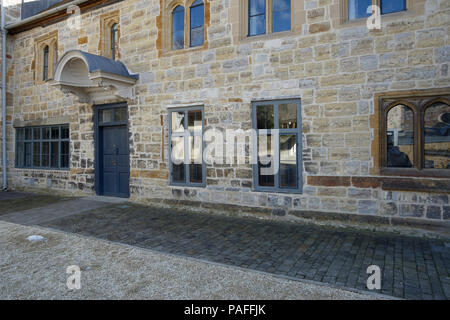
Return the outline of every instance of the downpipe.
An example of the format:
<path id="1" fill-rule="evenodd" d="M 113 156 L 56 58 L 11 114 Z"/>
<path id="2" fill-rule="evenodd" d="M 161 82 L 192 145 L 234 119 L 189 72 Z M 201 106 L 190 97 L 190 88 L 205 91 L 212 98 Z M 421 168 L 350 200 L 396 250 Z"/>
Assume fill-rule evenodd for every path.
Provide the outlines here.
<path id="1" fill-rule="evenodd" d="M 1 80 L 1 93 L 2 115 L 2 166 L 3 178 L 2 191 L 7 191 L 7 167 L 6 140 L 7 142 L 6 135 L 6 39 L 7 33 L 5 27 L 5 15 L 4 2 L 5 1 L 1 0 L 1 22 L 0 29 L 2 40 L 2 57 Z"/>

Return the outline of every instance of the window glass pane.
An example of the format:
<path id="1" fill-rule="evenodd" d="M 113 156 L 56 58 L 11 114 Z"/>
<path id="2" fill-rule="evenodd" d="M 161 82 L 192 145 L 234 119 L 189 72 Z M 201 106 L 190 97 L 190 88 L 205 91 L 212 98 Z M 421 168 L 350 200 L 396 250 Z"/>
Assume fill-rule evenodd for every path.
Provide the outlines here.
<path id="1" fill-rule="evenodd" d="M 184 160 L 184 137 L 172 137 L 172 152 L 171 156 L 172 166 L 172 182 L 178 182 L 185 183 Z"/>
<path id="2" fill-rule="evenodd" d="M 406 106 L 399 105 L 389 110 L 387 118 L 387 167 L 412 167 L 414 161 L 413 157 L 414 141 L 414 131 L 413 123 L 414 119 L 412 110 Z"/>
<path id="3" fill-rule="evenodd" d="M 257 117 L 257 129 L 273 129 L 274 127 L 274 106 L 272 105 L 265 105 L 263 106 L 258 106 L 256 107 Z"/>
<path id="4" fill-rule="evenodd" d="M 50 163 L 50 149 L 49 142 L 42 142 L 42 167 L 49 167 Z"/>
<path id="5" fill-rule="evenodd" d="M 31 142 L 27 142 L 26 144 L 25 142 L 25 162 L 24 166 L 27 167 L 31 167 L 32 163 L 31 162 Z"/>
<path id="6" fill-rule="evenodd" d="M 297 186 L 297 139 L 296 135 L 281 135 L 280 138 L 280 187 L 296 188 Z"/>
<path id="7" fill-rule="evenodd" d="M 202 130 L 202 111 L 200 110 L 191 110 L 189 111 L 188 112 L 188 127 L 189 131 L 194 132 L 201 132 Z"/>
<path id="8" fill-rule="evenodd" d="M 406 0 L 381 0 L 381 14 L 385 14 L 402 11 L 406 10 Z"/>
<path id="9" fill-rule="evenodd" d="M 42 129 L 42 138 L 45 139 L 50 139 L 50 129 L 49 127 L 45 127 L 43 128 Z"/>
<path id="10" fill-rule="evenodd" d="M 282 129 L 297 128 L 297 104 L 291 103 L 287 104 L 280 104 L 278 108 L 279 120 L 279 128 Z"/>
<path id="11" fill-rule="evenodd" d="M 425 168 L 446 169 L 450 169 L 450 106 L 443 103 L 436 103 L 426 109 L 424 117 L 425 143 L 424 147 L 425 159 L 424 164 Z"/>
<path id="12" fill-rule="evenodd" d="M 367 8 L 372 5 L 372 0 L 348 0 L 348 19 L 351 20 L 367 17 L 368 17 L 372 14 L 367 13 Z"/>
<path id="13" fill-rule="evenodd" d="M 51 142 L 51 167 L 53 168 L 57 168 L 59 167 L 58 162 L 59 146 L 59 142 Z"/>
<path id="14" fill-rule="evenodd" d="M 258 15 L 265 14 L 266 8 L 265 10 L 266 0 L 249 0 L 249 15 L 252 16 Z"/>
<path id="15" fill-rule="evenodd" d="M 19 142 L 19 140 L 24 140 L 24 129 L 22 128 L 16 130 L 17 133 L 16 138 Z"/>
<path id="16" fill-rule="evenodd" d="M 172 117 L 171 122 L 172 120 L 172 132 L 184 132 L 184 119 L 185 115 L 184 111 L 180 111 L 178 112 L 173 112 L 171 113 Z"/>
<path id="17" fill-rule="evenodd" d="M 61 168 L 68 168 L 69 166 L 69 142 L 67 141 L 62 141 L 61 144 L 61 151 L 60 158 Z"/>
<path id="18" fill-rule="evenodd" d="M 114 114 L 114 110 L 112 109 L 103 109 L 105 110 L 100 110 L 100 122 L 111 122 L 115 120 L 113 120 Z"/>
<path id="19" fill-rule="evenodd" d="M 184 8 L 181 6 L 177 6 L 174 10 L 172 14 L 172 48 L 175 49 L 180 49 L 184 47 Z"/>
<path id="20" fill-rule="evenodd" d="M 25 128 L 25 139 L 27 140 L 31 140 L 32 136 L 32 133 L 31 128 Z"/>
<path id="21" fill-rule="evenodd" d="M 203 26 L 197 28 L 191 29 L 190 40 L 191 44 L 191 47 L 199 46 L 203 45 L 204 41 L 204 30 Z"/>
<path id="22" fill-rule="evenodd" d="M 265 34 L 265 15 L 259 15 L 257 16 L 249 17 L 249 36 L 253 36 L 263 34 Z"/>
<path id="23" fill-rule="evenodd" d="M 61 139 L 69 139 L 69 128 L 68 126 L 65 126 L 61 127 Z"/>
<path id="24" fill-rule="evenodd" d="M 191 28 L 194 28 L 199 27 L 204 25 L 204 6 L 202 5 L 198 5 L 200 6 L 194 6 L 190 8 L 190 12 L 191 16 L 190 15 L 191 22 L 190 20 L 191 26 Z"/>
<path id="25" fill-rule="evenodd" d="M 49 53 L 49 48 L 47 45 L 44 49 L 43 58 L 43 80 L 47 80 L 48 78 L 48 71 Z"/>
<path id="26" fill-rule="evenodd" d="M 40 140 L 40 128 L 33 128 L 33 140 Z"/>
<path id="27" fill-rule="evenodd" d="M 277 32 L 286 31 L 291 29 L 291 0 L 273 0 L 273 32 Z"/>
<path id="28" fill-rule="evenodd" d="M 190 182 L 195 183 L 202 183 L 202 136 L 189 136 L 190 154 L 190 161 L 189 166 Z"/>
<path id="29" fill-rule="evenodd" d="M 19 142 L 17 143 L 16 156 L 16 166 L 19 167 L 23 167 L 24 165 L 24 144 L 23 142 Z"/>
<path id="30" fill-rule="evenodd" d="M 125 108 L 116 108 L 115 110 L 114 108 L 115 117 L 115 121 L 127 121 L 127 109 Z"/>
<path id="31" fill-rule="evenodd" d="M 51 139 L 59 139 L 59 127 L 52 127 L 51 130 Z"/>
<path id="32" fill-rule="evenodd" d="M 33 142 L 33 166 L 36 167 L 40 167 L 40 142 Z"/>
<path id="33" fill-rule="evenodd" d="M 274 182 L 275 166 L 272 166 L 273 159 L 273 155 L 272 136 L 270 135 L 259 135 L 258 138 L 258 180 L 259 186 L 272 187 L 274 186 Z"/>

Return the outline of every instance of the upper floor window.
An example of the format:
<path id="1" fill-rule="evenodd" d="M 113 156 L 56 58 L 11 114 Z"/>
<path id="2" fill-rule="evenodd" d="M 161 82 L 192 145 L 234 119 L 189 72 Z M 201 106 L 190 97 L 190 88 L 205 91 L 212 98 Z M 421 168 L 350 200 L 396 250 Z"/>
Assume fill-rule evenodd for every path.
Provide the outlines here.
<path id="1" fill-rule="evenodd" d="M 49 52 L 49 47 L 47 44 L 44 48 L 43 53 L 43 78 L 42 76 L 43 81 L 44 81 L 48 80 L 48 76 Z"/>
<path id="2" fill-rule="evenodd" d="M 180 49 L 184 48 L 184 15 L 185 11 L 183 6 L 178 6 L 173 10 L 172 15 L 172 49 L 177 50 L 175 49 Z"/>
<path id="3" fill-rule="evenodd" d="M 414 96 L 395 99 L 387 98 L 381 98 L 381 113 L 382 117 L 381 130 L 381 142 L 382 146 L 381 161 L 381 166 L 384 173 L 429 175 L 450 176 L 450 96 Z"/>
<path id="4" fill-rule="evenodd" d="M 382 14 L 387 14 L 406 10 L 406 0 L 348 0 L 348 20 L 354 20 L 362 18 L 366 18 L 372 15 L 370 6 L 375 5 L 379 6 Z"/>
<path id="5" fill-rule="evenodd" d="M 202 0 L 196 0 L 190 8 L 190 46 L 192 47 L 199 46 L 203 45 L 204 41 L 204 4 Z"/>
<path id="6" fill-rule="evenodd" d="M 111 57 L 114 61 L 116 59 L 118 47 L 118 25 L 119 24 L 115 23 L 111 26 L 110 33 L 110 37 L 111 53 Z"/>
<path id="7" fill-rule="evenodd" d="M 120 35 L 120 15 L 119 11 L 115 11 L 102 15 L 100 18 L 100 28 L 101 32 L 100 45 L 101 51 L 103 56 L 110 58 L 115 60 L 120 58 L 119 41 Z"/>
<path id="8" fill-rule="evenodd" d="M 35 80 L 39 83 L 46 81 L 52 78 L 57 65 L 57 54 L 58 50 L 57 41 L 57 31 L 54 31 L 39 38 L 35 40 Z"/>
<path id="9" fill-rule="evenodd" d="M 248 0 L 248 35 L 251 36 L 259 35 L 269 33 L 273 33 L 291 30 L 291 0 Z"/>

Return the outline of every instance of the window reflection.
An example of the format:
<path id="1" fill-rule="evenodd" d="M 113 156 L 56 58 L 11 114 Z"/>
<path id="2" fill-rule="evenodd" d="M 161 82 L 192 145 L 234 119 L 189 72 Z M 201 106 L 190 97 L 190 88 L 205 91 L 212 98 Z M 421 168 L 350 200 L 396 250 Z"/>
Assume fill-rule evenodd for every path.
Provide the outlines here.
<path id="1" fill-rule="evenodd" d="M 348 0 L 348 19 L 351 20 L 367 17 L 371 16 L 369 15 L 371 14 L 367 13 L 367 8 L 372 5 L 372 0 Z"/>
<path id="2" fill-rule="evenodd" d="M 249 0 L 249 36 L 253 36 L 263 34 L 265 34 L 266 16 L 265 17 L 266 9 L 266 0 Z"/>
<path id="3" fill-rule="evenodd" d="M 172 132 L 184 132 L 184 121 L 185 115 L 184 111 L 179 111 L 181 112 L 173 112 L 171 113 L 172 117 L 171 122 L 172 120 Z"/>
<path id="4" fill-rule="evenodd" d="M 297 128 L 297 104 L 291 103 L 289 104 L 280 104 L 278 114 L 279 112 L 279 128 L 282 129 Z"/>
<path id="5" fill-rule="evenodd" d="M 180 6 L 177 6 L 174 10 L 172 14 L 172 49 L 182 49 L 184 46 L 184 7 Z"/>
<path id="6" fill-rule="evenodd" d="M 272 105 L 265 105 L 261 106 L 257 106 L 256 108 L 257 112 L 257 128 L 260 129 L 273 129 L 274 127 L 274 106 Z"/>
<path id="7" fill-rule="evenodd" d="M 291 0 L 273 0 L 273 32 L 277 32 L 286 31 L 291 29 Z"/>
<path id="8" fill-rule="evenodd" d="M 203 45 L 204 41 L 204 5 L 202 0 L 196 0 L 192 5 L 190 9 L 190 46 L 193 47 Z"/>
<path id="9" fill-rule="evenodd" d="M 450 169 L 450 106 L 444 103 L 436 103 L 426 109 L 424 116 L 424 136 L 425 140 L 424 151 L 425 160 L 424 162 L 425 168 Z"/>
<path id="10" fill-rule="evenodd" d="M 258 172 L 259 186 L 268 186 L 273 187 L 274 185 L 275 166 L 272 166 L 274 153 L 272 142 L 272 135 L 259 135 L 258 138 Z"/>
<path id="11" fill-rule="evenodd" d="M 381 0 L 381 14 L 385 14 L 402 11 L 406 10 L 406 0 Z"/>
<path id="12" fill-rule="evenodd" d="M 412 167 L 413 160 L 414 138 L 413 124 L 414 118 L 413 112 L 408 106 L 398 105 L 390 110 L 387 117 L 387 167 Z"/>
<path id="13" fill-rule="evenodd" d="M 297 186 L 297 138 L 295 134 L 293 135 L 281 135 L 280 138 L 280 186 L 283 187 L 296 188 Z"/>

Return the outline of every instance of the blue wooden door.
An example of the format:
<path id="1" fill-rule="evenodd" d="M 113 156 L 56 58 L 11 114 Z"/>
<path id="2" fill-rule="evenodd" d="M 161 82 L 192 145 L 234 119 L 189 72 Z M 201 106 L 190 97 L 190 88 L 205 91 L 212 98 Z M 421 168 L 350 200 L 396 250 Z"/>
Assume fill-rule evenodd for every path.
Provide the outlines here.
<path id="1" fill-rule="evenodd" d="M 102 194 L 108 196 L 129 197 L 129 176 L 130 172 L 129 167 L 128 126 L 100 126 L 101 149 L 102 153 L 101 166 L 102 170 L 100 179 L 102 186 Z"/>

